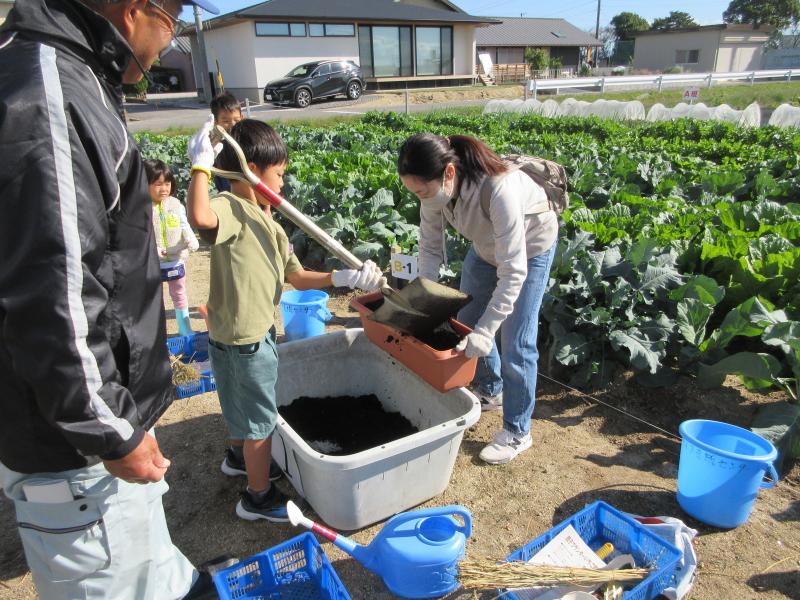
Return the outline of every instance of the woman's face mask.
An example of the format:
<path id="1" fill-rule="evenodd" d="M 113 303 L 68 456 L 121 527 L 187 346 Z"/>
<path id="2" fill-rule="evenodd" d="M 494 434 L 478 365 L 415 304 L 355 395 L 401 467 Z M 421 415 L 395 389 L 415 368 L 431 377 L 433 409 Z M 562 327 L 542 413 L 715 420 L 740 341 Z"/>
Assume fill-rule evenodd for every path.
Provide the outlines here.
<path id="1" fill-rule="evenodd" d="M 446 168 L 442 180 L 442 184 L 437 193 L 433 197 L 422 200 L 430 207 L 439 210 L 443 209 L 451 200 L 454 192 L 454 177 L 448 181 Z"/>

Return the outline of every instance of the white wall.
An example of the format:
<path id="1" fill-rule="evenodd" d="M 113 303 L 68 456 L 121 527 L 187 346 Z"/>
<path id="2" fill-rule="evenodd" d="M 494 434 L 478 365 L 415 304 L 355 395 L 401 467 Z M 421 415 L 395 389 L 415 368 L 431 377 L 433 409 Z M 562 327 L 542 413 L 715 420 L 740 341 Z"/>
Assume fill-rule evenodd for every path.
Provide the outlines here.
<path id="1" fill-rule="evenodd" d="M 676 65 L 675 58 L 676 50 L 699 50 L 699 62 L 695 64 L 686 64 L 678 65 L 688 72 L 708 72 L 714 70 L 716 54 L 720 38 L 720 30 L 701 30 L 701 31 L 648 35 L 636 37 L 633 68 L 638 69 L 645 69 L 655 71 L 662 71 Z"/>
<path id="2" fill-rule="evenodd" d="M 770 36 L 762 31 L 739 31 L 729 32 L 725 31 L 722 36 L 715 70 L 719 72 L 757 70 L 761 68 L 763 57 L 763 46 Z"/>
<path id="3" fill-rule="evenodd" d="M 306 62 L 325 59 L 336 59 L 351 60 L 358 64 L 359 60 L 357 36 L 353 37 L 307 37 L 303 38 L 279 37 L 254 37 L 253 52 L 250 56 L 255 56 L 255 87 L 263 87 L 268 81 L 282 77 L 295 67 Z"/>
<path id="4" fill-rule="evenodd" d="M 476 51 L 475 34 L 474 36 L 475 27 L 471 25 L 453 25 L 453 75 L 472 75 L 475 70 Z"/>
<path id="5" fill-rule="evenodd" d="M 257 81 L 255 65 L 253 61 L 255 36 L 253 22 L 249 21 L 243 23 L 204 32 L 209 71 L 216 73 L 215 57 L 219 64 L 226 88 L 250 88 L 257 87 Z"/>

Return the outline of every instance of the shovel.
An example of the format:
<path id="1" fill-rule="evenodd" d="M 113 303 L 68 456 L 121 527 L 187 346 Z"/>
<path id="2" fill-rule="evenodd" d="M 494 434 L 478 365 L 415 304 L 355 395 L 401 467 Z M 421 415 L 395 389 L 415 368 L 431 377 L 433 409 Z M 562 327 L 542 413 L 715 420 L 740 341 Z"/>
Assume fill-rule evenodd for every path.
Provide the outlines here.
<path id="1" fill-rule="evenodd" d="M 471 300 L 470 296 L 429 280 L 419 279 L 399 292 L 390 287 L 384 277 L 381 288 L 384 301 L 382 305 L 372 316 L 375 320 L 415 336 L 432 331 L 438 325 L 445 322 Z M 243 173 L 211 168 L 214 174 L 230 179 L 235 179 L 248 183 L 274 207 L 348 267 L 357 270 L 363 269 L 363 262 L 280 195 L 272 190 L 250 170 L 243 152 L 237 142 L 219 125 L 210 131 L 211 144 L 215 145 L 223 141 L 227 142 L 237 155 Z"/>

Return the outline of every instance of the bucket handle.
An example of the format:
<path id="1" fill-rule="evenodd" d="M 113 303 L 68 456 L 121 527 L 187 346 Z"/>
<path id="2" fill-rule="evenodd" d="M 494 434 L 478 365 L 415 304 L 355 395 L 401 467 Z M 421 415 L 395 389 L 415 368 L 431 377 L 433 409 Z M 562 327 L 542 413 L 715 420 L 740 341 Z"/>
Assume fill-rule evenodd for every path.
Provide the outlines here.
<path id="1" fill-rule="evenodd" d="M 768 489 L 773 487 L 777 484 L 779 480 L 779 476 L 774 466 L 773 462 L 767 462 L 766 465 L 768 471 L 771 479 L 771 481 L 762 481 L 759 486 L 763 489 Z"/>
<path id="2" fill-rule="evenodd" d="M 472 528 L 472 520 L 470 511 L 466 507 L 459 505 L 450 505 L 442 507 L 434 507 L 406 512 L 398 514 L 392 517 L 376 537 L 373 543 L 379 538 L 387 537 L 393 533 L 395 529 L 404 523 L 410 520 L 417 520 L 437 516 L 446 516 L 459 515 L 463 520 L 465 524 L 456 526 L 456 530 L 462 532 L 467 539 L 471 536 Z"/>
<path id="3" fill-rule="evenodd" d="M 319 306 L 313 316 L 321 321 L 326 322 L 332 318 L 333 314 L 324 306 Z"/>

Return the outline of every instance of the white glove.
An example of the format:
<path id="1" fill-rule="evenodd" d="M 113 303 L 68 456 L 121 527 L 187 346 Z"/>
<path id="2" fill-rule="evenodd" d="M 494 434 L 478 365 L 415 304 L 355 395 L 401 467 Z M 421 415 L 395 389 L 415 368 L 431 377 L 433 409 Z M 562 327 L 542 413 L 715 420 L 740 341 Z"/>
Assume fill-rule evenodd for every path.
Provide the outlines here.
<path id="1" fill-rule="evenodd" d="M 214 117 L 212 113 L 201 128 L 189 141 L 187 147 L 187 151 L 192 167 L 197 167 L 207 171 L 210 171 L 216 157 L 222 149 L 222 143 L 212 146 L 209 135 L 214 126 Z"/>
<path id="2" fill-rule="evenodd" d="M 481 330 L 475 330 L 460 341 L 455 350 L 464 352 L 467 358 L 485 357 L 489 355 L 492 349 L 495 337 Z"/>
<path id="3" fill-rule="evenodd" d="M 352 289 L 361 289 L 367 291 L 373 291 L 378 289 L 385 284 L 385 280 L 380 270 L 372 260 L 365 261 L 361 270 L 349 269 L 333 271 L 332 276 L 332 282 L 334 287 L 341 287 L 346 286 Z"/>

